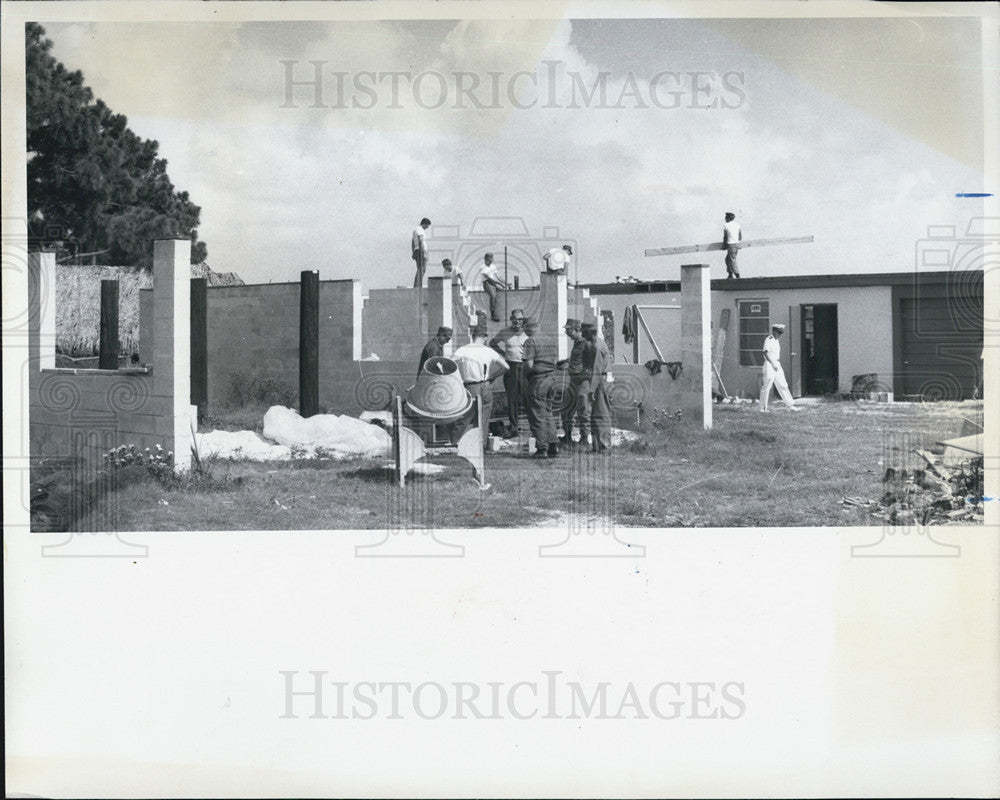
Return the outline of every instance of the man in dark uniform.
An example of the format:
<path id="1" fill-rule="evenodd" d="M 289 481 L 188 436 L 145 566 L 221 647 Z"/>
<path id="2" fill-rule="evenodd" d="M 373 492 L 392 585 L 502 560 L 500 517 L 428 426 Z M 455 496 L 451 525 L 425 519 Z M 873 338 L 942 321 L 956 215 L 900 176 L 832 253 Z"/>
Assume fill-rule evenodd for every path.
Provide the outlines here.
<path id="1" fill-rule="evenodd" d="M 437 334 L 429 340 L 422 350 L 418 367 L 418 374 L 422 372 L 424 365 L 430 358 L 444 356 L 444 346 L 450 341 L 454 331 L 449 327 L 441 326 L 438 330 Z"/>
<path id="2" fill-rule="evenodd" d="M 523 362 L 528 378 L 528 395 L 527 414 L 532 434 L 536 441 L 536 458 L 555 458 L 558 454 L 554 408 L 559 391 L 559 384 L 556 373 L 558 356 L 556 342 L 548 342 L 538 335 L 538 324 L 531 320 L 525 320 L 524 327 L 528 336 L 523 345 Z"/>
<path id="3" fill-rule="evenodd" d="M 592 347 L 587 354 L 585 365 L 589 374 L 589 396 L 591 408 L 590 423 L 591 421 L 592 448 L 594 453 L 606 454 L 611 445 L 611 432 L 612 422 L 610 401 L 607 389 L 607 374 L 610 361 L 610 353 L 605 343 L 597 334 L 597 325 L 587 323 L 582 325 L 582 334 Z"/>
<path id="4" fill-rule="evenodd" d="M 580 446 L 586 446 L 588 433 L 590 426 L 590 377 L 585 368 L 591 346 L 583 337 L 579 320 L 567 319 L 564 331 L 574 342 L 568 363 L 569 381 L 569 392 L 562 405 L 562 419 L 566 446 L 572 446 L 572 436 L 573 423 L 574 417 L 580 430 Z"/>

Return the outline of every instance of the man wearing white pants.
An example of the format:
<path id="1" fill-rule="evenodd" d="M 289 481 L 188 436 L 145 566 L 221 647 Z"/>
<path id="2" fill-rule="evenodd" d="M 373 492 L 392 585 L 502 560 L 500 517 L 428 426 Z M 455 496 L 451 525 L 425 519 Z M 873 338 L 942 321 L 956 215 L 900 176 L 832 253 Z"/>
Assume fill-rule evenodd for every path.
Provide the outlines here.
<path id="1" fill-rule="evenodd" d="M 780 361 L 780 347 L 779 338 L 786 328 L 784 324 L 774 324 L 772 328 L 772 333 L 765 339 L 763 347 L 764 364 L 762 368 L 763 372 L 763 384 L 760 397 L 760 411 L 769 412 L 768 403 L 770 398 L 772 386 L 776 387 L 782 399 L 790 410 L 798 411 L 788 387 Z"/>

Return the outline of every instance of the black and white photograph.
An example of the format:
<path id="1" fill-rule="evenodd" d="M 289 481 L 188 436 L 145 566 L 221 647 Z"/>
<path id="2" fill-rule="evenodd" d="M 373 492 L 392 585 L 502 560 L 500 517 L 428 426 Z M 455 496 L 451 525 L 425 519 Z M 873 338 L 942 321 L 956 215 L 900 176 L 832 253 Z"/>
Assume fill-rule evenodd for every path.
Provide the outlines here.
<path id="1" fill-rule="evenodd" d="M 876 796 L 995 795 L 1000 785 L 997 425 L 1000 253 L 1000 15 L 994 3 L 201 2 L 110 2 L 3 2 L 3 293 L 7 783 L 8 796 Z"/>

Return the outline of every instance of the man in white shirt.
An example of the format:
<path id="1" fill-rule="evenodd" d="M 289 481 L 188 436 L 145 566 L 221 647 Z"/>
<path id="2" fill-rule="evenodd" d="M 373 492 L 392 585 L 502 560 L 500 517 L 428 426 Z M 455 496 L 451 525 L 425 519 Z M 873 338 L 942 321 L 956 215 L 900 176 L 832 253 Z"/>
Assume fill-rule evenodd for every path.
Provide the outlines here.
<path id="1" fill-rule="evenodd" d="M 784 324 L 774 324 L 772 328 L 772 332 L 764 341 L 763 349 L 764 363 L 762 367 L 763 377 L 763 383 L 760 396 L 760 411 L 769 412 L 768 403 L 770 398 L 772 386 L 776 387 L 783 401 L 790 410 L 798 411 L 788 387 L 780 361 L 780 347 L 779 338 L 786 328 Z"/>
<path id="2" fill-rule="evenodd" d="M 459 373 L 467 390 L 474 396 L 482 397 L 483 415 L 482 425 L 484 433 L 488 433 L 490 416 L 492 412 L 493 400 L 491 381 L 508 370 L 508 363 L 497 351 L 485 344 L 487 332 L 485 327 L 476 326 L 470 329 L 471 343 L 458 348 L 452 355 L 452 360 L 456 362 Z M 471 422 L 474 411 L 456 423 L 453 433 L 456 442 Z"/>
<path id="3" fill-rule="evenodd" d="M 560 248 L 555 248 L 548 251 L 543 257 L 548 272 L 558 273 L 567 272 L 570 266 L 572 252 L 572 248 L 568 243 Z"/>
<path id="4" fill-rule="evenodd" d="M 526 411 L 528 402 L 527 389 L 527 377 L 523 370 L 524 344 L 528 337 L 523 327 L 524 314 L 522 309 L 514 309 L 510 315 L 510 325 L 504 328 L 494 336 L 489 345 L 504 357 L 509 369 L 504 378 L 504 384 L 507 400 L 509 425 L 506 437 L 516 436 L 518 431 L 518 422 L 520 415 Z"/>
<path id="5" fill-rule="evenodd" d="M 431 221 L 427 218 L 423 218 L 417 228 L 415 228 L 411 237 L 411 257 L 416 263 L 416 273 L 413 286 L 416 288 L 422 287 L 427 257 L 427 251 L 425 239 L 426 230 L 431 226 Z"/>
<path id="6" fill-rule="evenodd" d="M 461 270 L 461 269 L 458 265 L 454 265 L 450 259 L 446 258 L 442 262 L 442 267 L 447 274 L 451 276 L 453 286 L 459 286 L 465 289 L 465 285 Z"/>
<path id="7" fill-rule="evenodd" d="M 727 279 L 737 279 L 740 277 L 737 265 L 737 258 L 738 250 L 737 243 L 742 240 L 742 232 L 739 223 L 735 221 L 735 214 L 728 212 L 725 215 L 725 222 L 723 226 L 723 243 L 727 248 L 727 253 L 725 261 L 727 269 Z"/>
<path id="8" fill-rule="evenodd" d="M 493 253 L 486 253 L 484 256 L 484 262 L 481 271 L 482 277 L 483 289 L 489 297 L 490 310 L 490 314 L 492 321 L 497 322 L 501 321 L 498 311 L 499 305 L 497 292 L 508 288 L 505 282 L 501 280 L 497 268 L 493 262 Z"/>

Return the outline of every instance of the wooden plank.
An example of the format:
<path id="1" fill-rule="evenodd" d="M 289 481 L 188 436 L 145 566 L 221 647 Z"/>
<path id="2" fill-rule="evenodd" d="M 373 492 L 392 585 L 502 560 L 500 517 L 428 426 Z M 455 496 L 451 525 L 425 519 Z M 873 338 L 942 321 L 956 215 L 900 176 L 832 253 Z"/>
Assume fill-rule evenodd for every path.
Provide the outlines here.
<path id="1" fill-rule="evenodd" d="M 640 311 L 638 306 L 634 306 L 636 319 L 639 321 L 649 340 L 654 350 L 658 360 L 665 363 L 663 356 L 656 343 Z"/>
<path id="2" fill-rule="evenodd" d="M 646 249 L 644 253 L 647 257 L 701 252 L 726 250 L 728 246 L 719 241 L 712 243 L 663 248 Z M 798 244 L 811 243 L 815 240 L 812 235 L 800 237 L 778 238 L 749 240 L 736 243 L 736 247 L 740 249 L 750 247 L 769 246 L 785 244 Z"/>
<path id="3" fill-rule="evenodd" d="M 119 281 L 113 280 L 101 280 L 99 355 L 99 369 L 106 370 L 114 370 L 118 368 L 119 350 Z"/>

